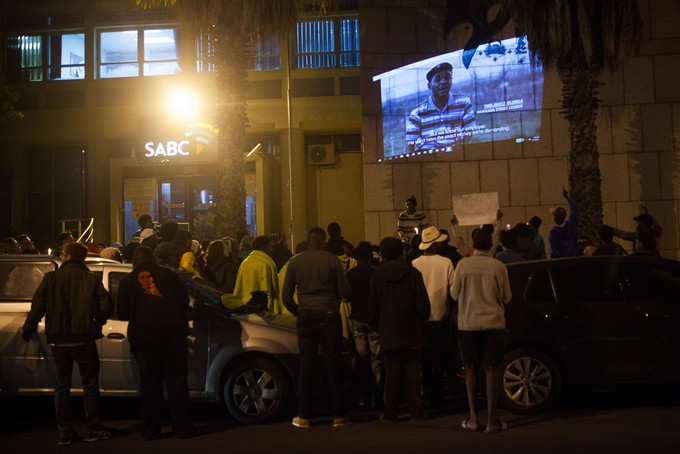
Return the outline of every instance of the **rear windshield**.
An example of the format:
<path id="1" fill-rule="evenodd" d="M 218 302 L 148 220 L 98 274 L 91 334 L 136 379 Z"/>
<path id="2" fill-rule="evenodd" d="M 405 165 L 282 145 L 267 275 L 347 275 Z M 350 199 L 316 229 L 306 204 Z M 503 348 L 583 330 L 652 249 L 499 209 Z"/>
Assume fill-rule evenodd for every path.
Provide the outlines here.
<path id="1" fill-rule="evenodd" d="M 55 270 L 55 264 L 50 262 L 42 263 L 22 263 L 0 262 L 0 301 L 4 301 L 31 300 L 45 273 Z"/>

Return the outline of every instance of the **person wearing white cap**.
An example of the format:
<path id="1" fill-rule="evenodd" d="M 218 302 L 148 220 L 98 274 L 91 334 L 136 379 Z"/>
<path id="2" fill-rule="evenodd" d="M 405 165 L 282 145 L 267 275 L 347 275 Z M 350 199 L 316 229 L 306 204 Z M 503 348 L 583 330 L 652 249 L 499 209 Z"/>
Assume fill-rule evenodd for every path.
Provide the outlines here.
<path id="1" fill-rule="evenodd" d="M 426 330 L 427 344 L 423 367 L 423 378 L 425 405 L 430 406 L 441 403 L 442 399 L 441 391 L 443 374 L 443 367 L 446 356 L 446 347 L 449 343 L 449 322 L 451 296 L 453 287 L 454 266 L 451 260 L 438 254 L 439 247 L 448 239 L 448 235 L 442 232 L 435 226 L 431 226 L 424 229 L 422 233 L 422 241 L 419 248 L 426 253 L 412 262 L 413 266 L 421 272 L 431 305 L 431 311 Z"/>

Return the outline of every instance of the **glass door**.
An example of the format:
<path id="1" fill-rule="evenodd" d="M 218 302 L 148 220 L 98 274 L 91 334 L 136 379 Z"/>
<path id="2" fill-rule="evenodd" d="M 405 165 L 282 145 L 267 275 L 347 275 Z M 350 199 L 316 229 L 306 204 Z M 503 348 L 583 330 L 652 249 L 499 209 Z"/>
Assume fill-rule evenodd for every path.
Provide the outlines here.
<path id="1" fill-rule="evenodd" d="M 189 182 L 186 180 L 174 180 L 165 180 L 161 181 L 160 202 L 160 219 L 161 223 L 172 221 L 179 223 L 185 223 L 189 222 L 188 204 L 188 188 Z"/>

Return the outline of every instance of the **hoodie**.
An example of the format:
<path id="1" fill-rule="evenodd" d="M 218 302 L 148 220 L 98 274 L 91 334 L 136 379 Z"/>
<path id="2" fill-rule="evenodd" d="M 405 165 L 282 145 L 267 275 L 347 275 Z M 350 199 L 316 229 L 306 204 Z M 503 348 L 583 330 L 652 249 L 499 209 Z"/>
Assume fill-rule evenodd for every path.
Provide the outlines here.
<path id="1" fill-rule="evenodd" d="M 407 348 L 419 348 L 425 346 L 425 336 L 424 332 L 430 313 L 430 303 L 421 273 L 408 263 L 397 261 L 389 261 L 378 266 L 373 273 L 371 299 L 371 323 L 380 333 L 381 348 L 387 351 L 394 349 Z"/>

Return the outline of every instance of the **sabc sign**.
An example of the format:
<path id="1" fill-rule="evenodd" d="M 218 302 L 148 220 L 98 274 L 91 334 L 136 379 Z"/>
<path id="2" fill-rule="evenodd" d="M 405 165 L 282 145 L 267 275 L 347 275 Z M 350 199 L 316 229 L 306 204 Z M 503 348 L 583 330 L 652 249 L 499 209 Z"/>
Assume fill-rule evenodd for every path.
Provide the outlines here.
<path id="1" fill-rule="evenodd" d="M 143 146 L 144 150 L 143 161 L 162 162 L 167 162 L 172 160 L 168 158 L 179 158 L 184 160 L 192 157 L 210 159 L 205 153 L 201 156 L 203 152 L 210 148 L 214 148 L 219 131 L 209 124 L 205 123 L 190 123 L 187 130 L 179 140 L 175 140 L 155 141 L 151 140 L 144 142 Z"/>

